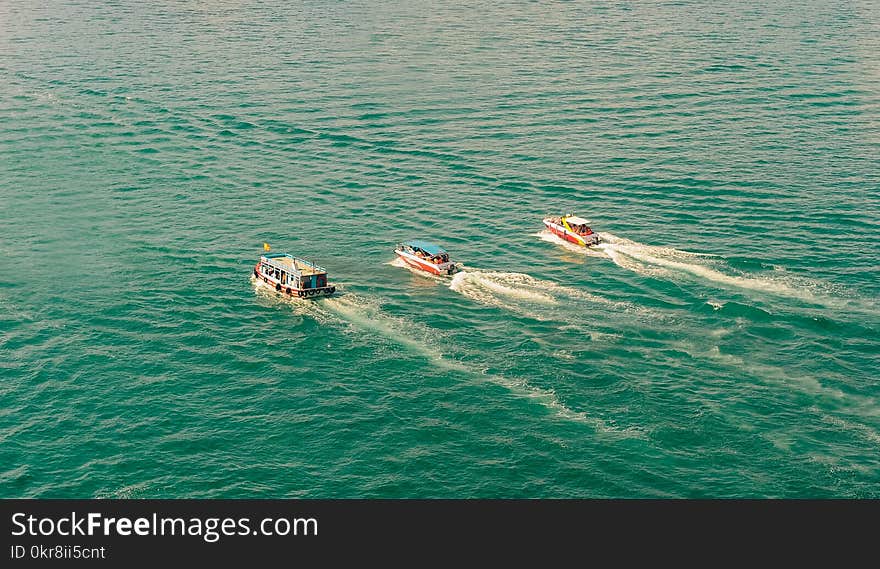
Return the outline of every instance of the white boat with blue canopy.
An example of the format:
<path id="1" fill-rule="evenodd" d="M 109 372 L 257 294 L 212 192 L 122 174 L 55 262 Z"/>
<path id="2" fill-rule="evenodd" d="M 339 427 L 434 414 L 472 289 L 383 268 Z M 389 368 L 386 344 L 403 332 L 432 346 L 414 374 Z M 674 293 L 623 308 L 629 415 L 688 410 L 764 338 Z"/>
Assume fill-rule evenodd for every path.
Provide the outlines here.
<path id="1" fill-rule="evenodd" d="M 458 266 L 450 260 L 449 255 L 444 249 L 433 243 L 423 240 L 410 240 L 398 244 L 395 249 L 395 253 L 406 263 L 415 268 L 437 275 L 450 275 L 458 271 Z"/>
<path id="2" fill-rule="evenodd" d="M 278 292 L 303 298 L 308 297 L 325 296 L 335 293 L 337 287 L 327 282 L 327 270 L 314 263 L 287 253 L 263 254 L 253 271 L 255 277 L 272 287 Z"/>

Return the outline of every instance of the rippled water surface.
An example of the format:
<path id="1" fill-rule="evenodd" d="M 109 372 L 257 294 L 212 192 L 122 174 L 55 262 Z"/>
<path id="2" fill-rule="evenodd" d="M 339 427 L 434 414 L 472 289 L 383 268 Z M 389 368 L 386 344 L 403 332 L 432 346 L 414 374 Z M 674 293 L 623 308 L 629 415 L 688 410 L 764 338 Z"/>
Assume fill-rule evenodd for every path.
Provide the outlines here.
<path id="1" fill-rule="evenodd" d="M 880 4 L 871 1 L 466 3 L 380 2 L 12 2 L 0 4 L 0 496 L 16 497 L 880 497 L 879 241 L 880 223 Z M 248 278 L 264 243 L 320 261 L 342 290 L 334 299 L 285 301 Z M 416 274 L 394 262 L 393 244 L 412 237 L 435 240 L 465 267 L 447 280 Z M 542 231 L 541 217 L 572 211 L 589 218 L 605 241 L 591 252 L 564 244 Z"/>

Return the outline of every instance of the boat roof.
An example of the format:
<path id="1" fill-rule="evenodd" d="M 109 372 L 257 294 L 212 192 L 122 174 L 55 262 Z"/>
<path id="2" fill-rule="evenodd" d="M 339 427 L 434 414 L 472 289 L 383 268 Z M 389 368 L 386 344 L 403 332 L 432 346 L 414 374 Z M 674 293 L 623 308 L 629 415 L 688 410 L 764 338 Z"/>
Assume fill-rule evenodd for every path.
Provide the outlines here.
<path id="1" fill-rule="evenodd" d="M 590 224 L 589 220 L 576 216 L 566 216 L 565 219 L 569 224 L 582 225 Z"/>
<path id="2" fill-rule="evenodd" d="M 271 266 L 297 274 L 305 275 L 320 274 L 325 274 L 327 270 L 314 263 L 287 253 L 274 253 L 272 254 L 265 254 L 261 257 Z"/>
<path id="3" fill-rule="evenodd" d="M 420 249 L 431 255 L 435 255 L 447 252 L 437 245 L 427 241 L 421 240 L 411 240 L 404 242 L 404 244 L 412 247 Z"/>

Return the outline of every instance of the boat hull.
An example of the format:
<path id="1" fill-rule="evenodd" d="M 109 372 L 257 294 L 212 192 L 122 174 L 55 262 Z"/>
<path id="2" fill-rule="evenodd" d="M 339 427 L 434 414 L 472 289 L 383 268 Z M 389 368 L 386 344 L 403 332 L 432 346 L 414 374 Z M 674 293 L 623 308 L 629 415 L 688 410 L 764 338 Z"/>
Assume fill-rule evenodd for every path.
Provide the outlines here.
<path id="1" fill-rule="evenodd" d="M 579 245 L 587 247 L 598 245 L 600 241 L 598 235 L 594 233 L 587 235 L 581 236 L 570 231 L 563 226 L 549 219 L 544 219 L 543 222 L 549 231 L 555 235 L 569 242 Z"/>
<path id="2" fill-rule="evenodd" d="M 303 289 L 289 286 L 289 284 L 283 285 L 277 280 L 260 273 L 259 268 L 259 264 L 253 269 L 253 276 L 259 281 L 270 287 L 275 289 L 278 293 L 293 297 L 306 298 L 315 298 L 325 296 L 329 296 L 335 293 L 336 289 L 335 285 L 330 285 L 323 287 Z"/>
<path id="3" fill-rule="evenodd" d="M 441 263 L 433 263 L 398 249 L 394 251 L 406 264 L 414 268 L 436 275 L 451 275 L 457 270 L 455 263 L 451 262 Z"/>

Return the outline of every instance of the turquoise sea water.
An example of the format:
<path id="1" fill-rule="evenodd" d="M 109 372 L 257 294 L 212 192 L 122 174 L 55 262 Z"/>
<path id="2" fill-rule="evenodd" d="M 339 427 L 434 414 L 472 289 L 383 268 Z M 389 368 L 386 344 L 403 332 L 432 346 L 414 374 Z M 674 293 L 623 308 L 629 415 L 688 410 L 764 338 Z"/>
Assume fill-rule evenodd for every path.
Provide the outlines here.
<path id="1" fill-rule="evenodd" d="M 880 497 L 880 282 L 880 4 L 873 2 L 439 2 L 12 2 L 0 4 L 0 497 Z M 249 277 L 264 242 L 326 265 L 342 292 L 333 299 L 290 302 L 255 286 Z M 453 280 L 421 276 L 394 264 L 393 244 L 414 236 L 435 240 L 466 266 Z M 587 253 L 542 233 L 541 217 L 570 211 L 588 217 L 606 243 Z"/>

